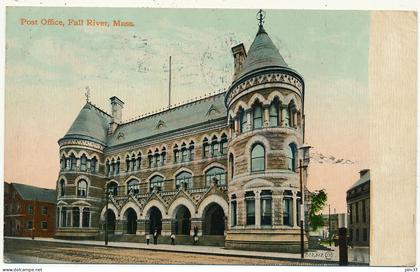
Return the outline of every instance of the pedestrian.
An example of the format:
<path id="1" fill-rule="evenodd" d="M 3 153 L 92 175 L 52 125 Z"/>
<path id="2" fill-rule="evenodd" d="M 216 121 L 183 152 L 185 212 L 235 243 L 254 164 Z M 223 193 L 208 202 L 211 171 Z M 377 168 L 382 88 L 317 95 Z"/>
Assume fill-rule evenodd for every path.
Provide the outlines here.
<path id="1" fill-rule="evenodd" d="M 198 241 L 198 228 L 196 224 L 193 229 L 194 235 L 193 234 L 193 239 L 194 245 L 196 245 Z"/>
<path id="2" fill-rule="evenodd" d="M 194 244 L 195 246 L 198 242 L 198 235 L 194 235 L 193 240 L 194 240 Z"/>
<path id="3" fill-rule="evenodd" d="M 171 240 L 171 245 L 175 245 L 175 235 L 173 232 L 170 236 Z"/>
<path id="4" fill-rule="evenodd" d="M 146 234 L 146 242 L 148 246 L 150 242 L 150 234 Z"/>
<path id="5" fill-rule="evenodd" d="M 157 228 L 155 228 L 153 235 L 154 240 L 154 244 L 157 245 L 158 238 L 159 234 Z"/>

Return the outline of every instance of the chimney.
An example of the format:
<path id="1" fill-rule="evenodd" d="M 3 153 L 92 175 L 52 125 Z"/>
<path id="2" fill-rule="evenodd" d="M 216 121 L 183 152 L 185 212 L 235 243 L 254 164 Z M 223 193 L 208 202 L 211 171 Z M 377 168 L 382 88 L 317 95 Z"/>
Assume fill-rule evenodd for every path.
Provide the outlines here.
<path id="1" fill-rule="evenodd" d="M 360 178 L 366 174 L 368 171 L 369 173 L 369 169 L 363 169 L 359 171 L 360 177 Z"/>
<path id="2" fill-rule="evenodd" d="M 233 80 L 236 80 L 237 75 L 238 75 L 242 68 L 242 66 L 247 55 L 246 54 L 245 48 L 243 44 L 244 43 L 241 43 L 231 48 L 233 54 L 234 60 L 234 71 Z"/>
<path id="3" fill-rule="evenodd" d="M 110 129 L 109 133 L 112 134 L 114 133 L 118 126 L 122 121 L 122 111 L 124 103 L 124 102 L 119 99 L 118 97 L 114 96 L 110 98 L 112 112 L 111 117 L 112 115 L 112 120 L 110 125 Z"/>

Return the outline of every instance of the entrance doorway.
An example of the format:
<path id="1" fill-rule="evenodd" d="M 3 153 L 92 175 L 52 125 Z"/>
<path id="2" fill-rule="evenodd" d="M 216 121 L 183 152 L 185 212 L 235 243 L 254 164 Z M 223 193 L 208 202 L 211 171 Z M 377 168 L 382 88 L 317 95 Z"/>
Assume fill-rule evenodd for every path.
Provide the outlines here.
<path id="1" fill-rule="evenodd" d="M 107 215 L 108 233 L 110 234 L 114 234 L 115 230 L 116 222 L 116 217 L 114 211 L 110 209 L 108 209 Z"/>
<path id="2" fill-rule="evenodd" d="M 127 234 L 136 234 L 137 226 L 137 215 L 133 208 L 128 208 L 125 214 L 126 221 L 127 227 L 126 226 Z"/>
<path id="3" fill-rule="evenodd" d="M 177 210 L 174 223 L 175 227 L 175 234 L 185 235 L 189 235 L 190 234 L 191 224 L 191 214 L 187 207 L 181 205 Z"/>
<path id="4" fill-rule="evenodd" d="M 162 215 L 160 210 L 156 207 L 152 207 L 150 210 L 149 223 L 149 232 L 150 234 L 154 233 L 154 230 L 157 229 L 159 234 L 161 233 L 162 225 Z"/>
<path id="5" fill-rule="evenodd" d="M 224 235 L 225 225 L 225 215 L 222 207 L 216 203 L 211 203 L 211 204 L 207 206 L 204 215 L 204 222 L 203 231 L 205 235 Z"/>

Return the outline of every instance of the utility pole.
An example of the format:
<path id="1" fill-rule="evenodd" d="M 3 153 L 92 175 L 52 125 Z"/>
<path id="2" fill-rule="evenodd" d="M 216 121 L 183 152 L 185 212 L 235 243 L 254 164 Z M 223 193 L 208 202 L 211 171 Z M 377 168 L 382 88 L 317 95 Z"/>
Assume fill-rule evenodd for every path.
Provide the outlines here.
<path id="1" fill-rule="evenodd" d="M 169 56 L 169 101 L 168 108 L 172 107 L 171 106 L 171 56 Z"/>
<path id="2" fill-rule="evenodd" d="M 302 159 L 300 159 L 299 161 L 299 165 L 300 171 L 299 169 L 300 175 L 300 194 L 301 192 L 300 205 L 300 237 L 301 255 L 302 260 L 304 257 L 304 223 L 302 213 L 303 215 L 303 176 L 302 171 L 303 173 L 303 168 Z"/>
<path id="3" fill-rule="evenodd" d="M 331 230 L 331 219 L 330 208 L 330 204 L 328 205 L 329 209 L 328 217 L 329 225 L 329 246 L 330 246 L 332 245 L 331 240 L 332 236 L 331 233 L 332 235 Z"/>
<path id="4" fill-rule="evenodd" d="M 108 245 L 108 204 L 109 196 L 107 188 L 106 190 L 106 203 L 105 220 L 105 245 Z"/>

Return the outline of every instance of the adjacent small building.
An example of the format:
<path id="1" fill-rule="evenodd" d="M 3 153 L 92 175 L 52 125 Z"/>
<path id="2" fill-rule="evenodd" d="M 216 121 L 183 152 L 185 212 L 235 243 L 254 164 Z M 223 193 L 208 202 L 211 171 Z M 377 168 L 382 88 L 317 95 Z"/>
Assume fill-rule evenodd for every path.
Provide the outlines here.
<path id="1" fill-rule="evenodd" d="M 351 186 L 347 193 L 346 202 L 347 200 L 348 216 L 349 243 L 354 246 L 369 246 L 370 228 L 370 169 L 365 169 L 360 171 L 360 177 L 358 181 Z"/>
<path id="2" fill-rule="evenodd" d="M 55 216 L 56 190 L 48 189 L 17 183 L 10 183 L 4 182 L 4 236 L 10 236 L 31 237 L 32 235 L 35 237 L 53 237 L 55 230 Z"/>

